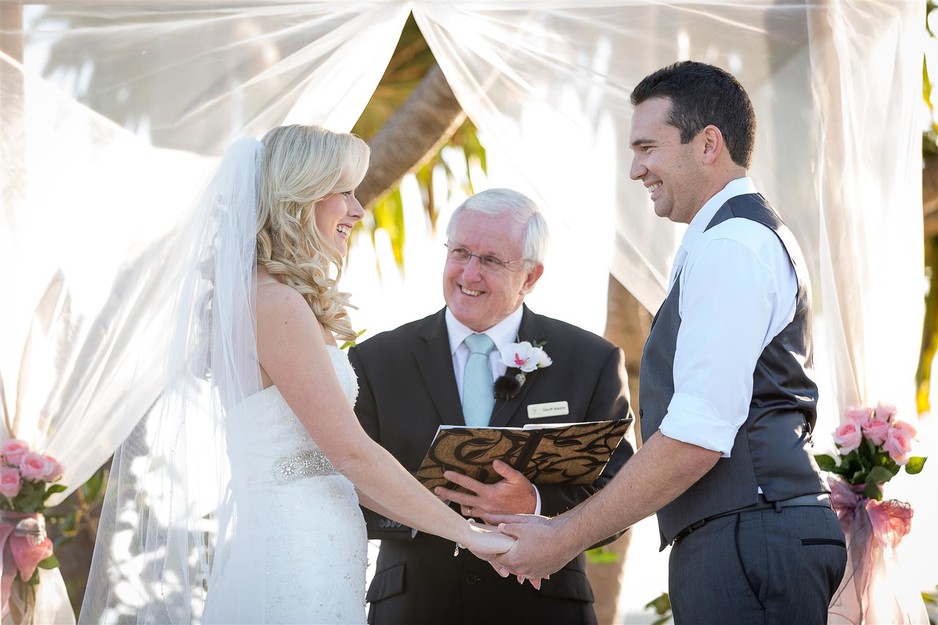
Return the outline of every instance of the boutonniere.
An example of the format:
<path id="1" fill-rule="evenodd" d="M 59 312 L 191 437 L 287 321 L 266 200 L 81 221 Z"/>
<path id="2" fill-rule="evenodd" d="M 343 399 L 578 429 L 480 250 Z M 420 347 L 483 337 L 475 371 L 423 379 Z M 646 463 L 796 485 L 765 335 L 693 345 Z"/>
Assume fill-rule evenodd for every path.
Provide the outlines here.
<path id="1" fill-rule="evenodd" d="M 516 369 L 520 371 L 512 375 L 507 374 L 499 377 L 494 383 L 494 392 L 497 399 L 509 399 L 515 396 L 526 380 L 526 374 L 538 369 L 550 366 L 553 362 L 543 349 L 546 341 L 533 343 L 526 341 L 511 343 L 500 350 L 500 362 L 510 369 Z"/>

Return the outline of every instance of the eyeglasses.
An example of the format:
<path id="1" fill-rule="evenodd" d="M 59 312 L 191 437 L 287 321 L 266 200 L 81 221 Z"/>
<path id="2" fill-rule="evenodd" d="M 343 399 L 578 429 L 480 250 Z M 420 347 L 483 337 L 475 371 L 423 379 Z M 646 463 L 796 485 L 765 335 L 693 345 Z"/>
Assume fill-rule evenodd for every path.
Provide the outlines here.
<path id="1" fill-rule="evenodd" d="M 485 270 L 491 272 L 512 271 L 517 270 L 512 266 L 527 262 L 527 259 L 521 259 L 504 261 L 494 256 L 475 254 L 463 247 L 454 245 L 446 242 L 445 246 L 448 250 L 447 255 L 448 259 L 460 264 L 466 264 L 474 257 L 478 259 L 481 267 Z"/>

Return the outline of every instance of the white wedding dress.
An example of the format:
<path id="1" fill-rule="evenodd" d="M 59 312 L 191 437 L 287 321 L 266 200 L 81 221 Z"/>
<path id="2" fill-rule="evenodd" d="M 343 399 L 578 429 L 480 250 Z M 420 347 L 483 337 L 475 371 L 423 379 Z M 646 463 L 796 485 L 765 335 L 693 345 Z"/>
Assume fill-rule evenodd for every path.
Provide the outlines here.
<path id="1" fill-rule="evenodd" d="M 360 624 L 365 622 L 365 573 L 367 562 L 367 534 L 352 482 L 339 474 L 309 436 L 276 387 L 271 386 L 246 399 L 227 415 L 227 436 L 232 477 L 231 488 L 235 512 L 225 540 L 220 539 L 202 623 L 249 623 Z M 344 351 L 329 345 L 327 349 L 345 393 L 353 404 L 358 392 L 357 379 Z"/>

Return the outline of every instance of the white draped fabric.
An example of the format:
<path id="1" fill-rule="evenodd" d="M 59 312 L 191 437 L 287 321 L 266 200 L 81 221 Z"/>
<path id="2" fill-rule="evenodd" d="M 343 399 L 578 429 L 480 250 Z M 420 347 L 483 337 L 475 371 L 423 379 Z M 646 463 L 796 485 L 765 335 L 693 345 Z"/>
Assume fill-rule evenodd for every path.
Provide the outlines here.
<path id="1" fill-rule="evenodd" d="M 721 65 L 738 76 L 753 98 L 759 124 L 752 177 L 802 241 L 813 279 L 824 414 L 820 433 L 833 428 L 845 403 L 895 402 L 906 419 L 914 414 L 914 380 L 922 324 L 921 91 L 924 3 L 918 0 L 727 1 L 455 0 L 226 1 L 222 0 L 78 0 L 44 5 L 3 0 L 0 10 L 0 331 L 0 380 L 12 433 L 62 460 L 70 491 L 87 479 L 132 431 L 156 398 L 177 272 L 168 242 L 217 156 L 237 135 L 259 136 L 275 125 L 302 121 L 346 131 L 359 116 L 383 73 L 409 12 L 414 16 L 460 102 L 490 149 L 503 152 L 538 195 L 550 220 L 565 223 L 581 242 L 575 249 L 553 252 L 554 262 L 600 261 L 652 312 L 661 303 L 682 228 L 654 216 L 643 187 L 629 178 L 629 90 L 648 72 L 686 57 Z"/>

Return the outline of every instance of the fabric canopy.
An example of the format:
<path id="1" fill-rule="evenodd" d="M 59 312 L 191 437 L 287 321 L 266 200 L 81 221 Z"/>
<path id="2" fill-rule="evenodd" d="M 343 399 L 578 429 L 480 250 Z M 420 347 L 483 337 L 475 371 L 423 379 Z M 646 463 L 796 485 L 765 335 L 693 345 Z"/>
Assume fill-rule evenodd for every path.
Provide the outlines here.
<path id="1" fill-rule="evenodd" d="M 250 3 L 222 0 L 5 2 L 0 9 L 0 195 L 3 215 L 0 230 L 0 377 L 10 433 L 64 462 L 69 493 L 104 463 L 156 399 L 159 381 L 152 374 L 163 350 L 176 270 L 166 252 L 175 226 L 222 150 L 238 135 L 258 136 L 279 123 L 316 123 L 339 131 L 351 128 L 374 91 L 411 11 L 460 103 L 490 150 L 502 151 L 539 198 L 550 221 L 568 227 L 579 241 L 577 248 L 553 253 L 600 262 L 652 312 L 663 299 L 671 260 L 683 228 L 654 216 L 643 186 L 629 179 L 629 91 L 645 74 L 687 57 L 720 65 L 737 75 L 752 97 L 759 123 L 752 177 L 801 240 L 813 279 L 820 380 L 827 426 L 832 428 L 847 403 L 892 402 L 906 418 L 915 413 L 914 384 L 923 314 L 920 121 L 924 2 L 859 0 L 748 1 L 430 0 L 261 1 Z"/>

